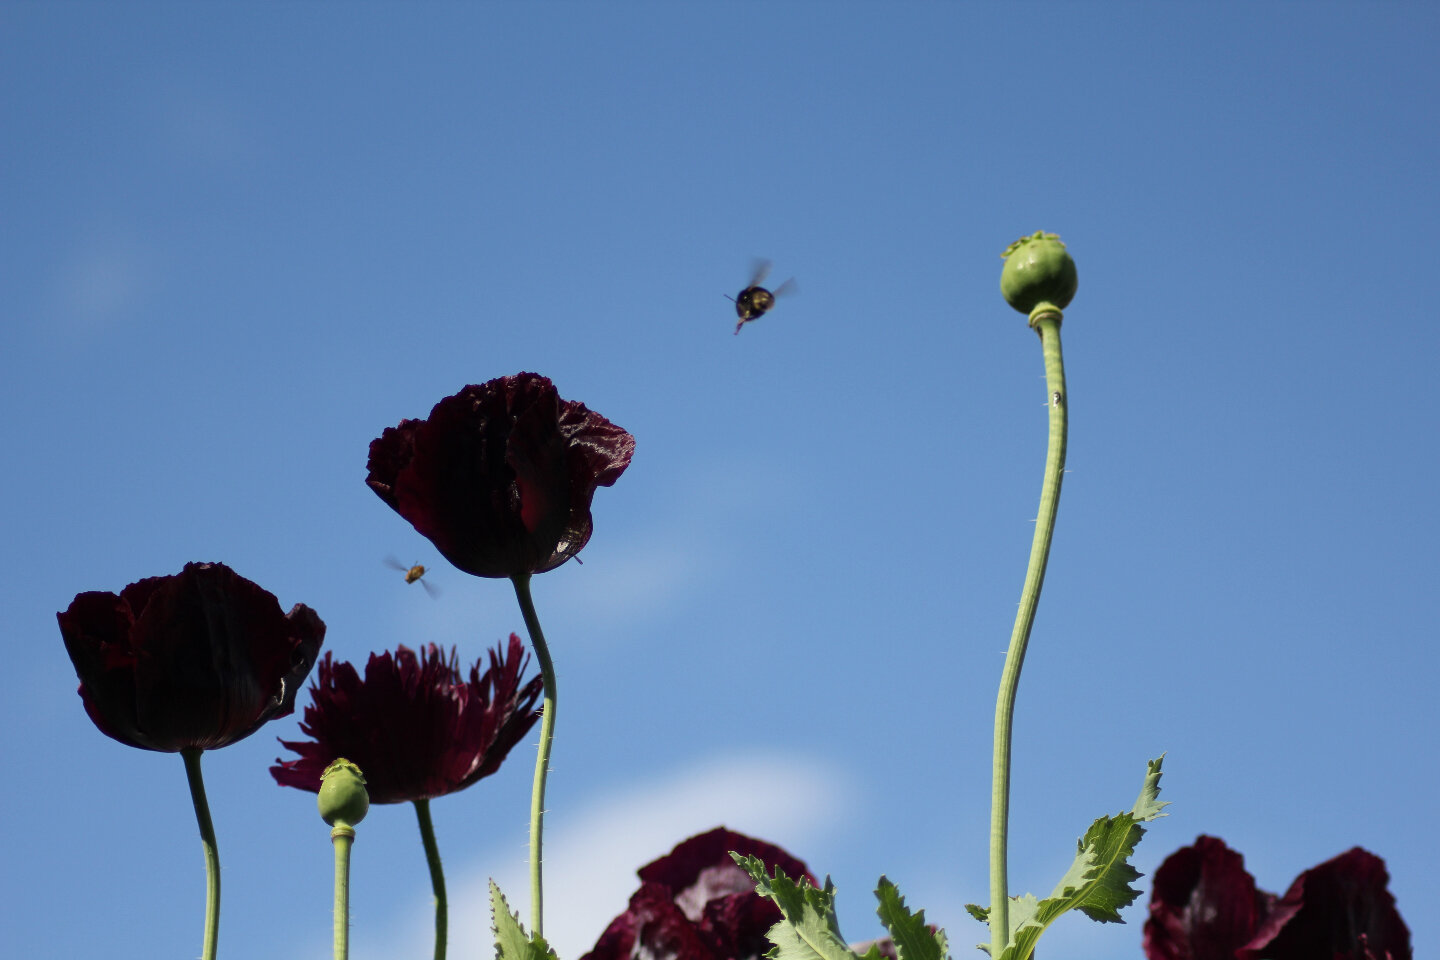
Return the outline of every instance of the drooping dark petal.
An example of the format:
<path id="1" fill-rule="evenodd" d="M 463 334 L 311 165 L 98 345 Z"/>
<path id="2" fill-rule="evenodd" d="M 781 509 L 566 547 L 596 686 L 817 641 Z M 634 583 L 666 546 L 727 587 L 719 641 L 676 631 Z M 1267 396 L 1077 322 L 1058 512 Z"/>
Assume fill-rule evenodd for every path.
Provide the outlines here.
<path id="1" fill-rule="evenodd" d="M 90 718 L 104 733 L 130 746 L 175 753 L 185 748 L 215 749 L 246 738 L 268 720 L 291 712 L 296 691 L 312 667 L 324 638 L 325 626 L 311 609 L 299 604 L 283 615 L 274 596 L 221 564 L 189 564 L 177 575 L 145 579 L 126 587 L 120 594 L 85 593 L 57 618 L 80 683 L 79 691 Z"/>
<path id="2" fill-rule="evenodd" d="M 672 901 L 669 888 L 661 884 L 645 883 L 630 899 L 627 909 L 608 926 L 592 951 L 582 956 L 580 960 L 724 960 L 711 954 L 700 938 L 694 925 Z"/>
<path id="3" fill-rule="evenodd" d="M 349 662 L 334 662 L 328 650 L 318 663 L 311 687 L 312 703 L 303 710 L 300 732 L 315 739 L 304 741 L 280 741 L 283 746 L 299 755 L 300 759 L 282 762 L 271 768 L 272 775 L 280 784 L 319 793 L 322 772 L 340 755 L 330 756 L 334 749 L 330 744 L 343 738 L 348 726 L 346 718 L 353 715 L 353 705 L 360 689 L 360 677 Z M 329 708 L 321 711 L 318 706 L 323 701 Z"/>
<path id="4" fill-rule="evenodd" d="M 479 741 L 488 745 L 483 756 L 461 785 L 466 786 L 496 772 L 512 748 L 524 739 L 541 715 L 535 705 L 543 694 L 543 678 L 537 674 L 522 686 L 520 680 L 529 660 L 519 636 L 511 633 L 506 654 L 502 661 L 497 651 L 489 651 L 490 667 L 482 676 L 479 672 L 479 661 L 471 668 L 470 685 L 471 700 L 479 707 L 472 712 L 479 720 Z"/>
<path id="5" fill-rule="evenodd" d="M 1395 900 L 1388 889 L 1388 872 L 1382 859 L 1358 847 L 1300 874 L 1277 905 L 1276 912 L 1235 956 L 1242 960 L 1412 960 L 1410 934 L 1397 909 Z"/>
<path id="6" fill-rule="evenodd" d="M 561 400 L 559 421 L 561 433 L 570 441 L 572 451 L 581 461 L 572 469 L 590 483 L 589 492 L 593 493 L 596 486 L 612 486 L 630 464 L 634 449 L 634 438 L 626 431 L 590 410 L 581 402 Z"/>
<path id="7" fill-rule="evenodd" d="M 491 669 L 480 675 L 478 662 L 467 685 L 461 678 L 453 649 L 448 658 L 433 644 L 416 653 L 401 645 L 395 653 L 371 654 L 362 680 L 352 665 L 323 658 L 300 729 L 311 741 L 280 741 L 300 759 L 276 762 L 270 771 L 278 784 L 318 792 L 321 774 L 330 763 L 342 756 L 358 765 L 366 777 L 371 803 L 383 804 L 436 797 L 459 790 L 496 771 L 507 753 L 539 719 L 534 704 L 541 690 L 538 677 L 521 687 L 519 678 L 527 661 L 518 637 L 511 635 L 506 660 L 491 652 Z"/>
<path id="8" fill-rule="evenodd" d="M 106 735 L 127 744 L 149 748 L 146 734 L 139 728 L 135 684 L 135 665 L 138 658 L 130 643 L 130 631 L 134 619 L 128 605 L 121 597 L 105 592 L 87 592 L 76 596 L 67 610 L 56 615 L 67 651 L 80 680 L 79 693 L 86 711 L 93 723 Z"/>
<path id="9" fill-rule="evenodd" d="M 415 434 L 425 422 L 420 420 L 404 419 L 395 427 L 384 428 L 380 437 L 370 443 L 367 485 L 391 507 L 398 510 L 398 502 L 394 488 L 398 476 L 414 459 Z"/>
<path id="10" fill-rule="evenodd" d="M 1155 873 L 1148 918 L 1144 927 L 1144 949 L 1147 960 L 1234 960 L 1235 950 L 1249 941 L 1263 920 L 1274 897 L 1258 890 L 1239 853 L 1228 848 L 1221 839 L 1201 835 L 1193 846 L 1182 848 L 1166 859 Z"/>
<path id="11" fill-rule="evenodd" d="M 402 646 L 394 653 L 370 654 L 363 682 L 351 664 L 323 661 L 319 673 L 320 685 L 312 688 L 312 703 L 305 711 L 301 731 L 314 738 L 320 749 L 302 753 L 302 760 L 293 762 L 291 772 L 271 771 L 279 783 L 319 790 L 319 774 L 334 760 L 342 756 L 357 764 L 365 775 L 371 803 L 391 803 L 445 793 L 445 762 L 458 753 L 470 758 L 469 750 L 448 751 L 449 745 L 459 742 L 458 709 L 447 709 L 446 700 L 458 697 L 454 688 L 458 675 L 437 648 L 431 647 L 418 659 L 412 651 Z M 298 744 L 284 744 L 299 753 Z"/>
<path id="12" fill-rule="evenodd" d="M 596 486 L 612 484 L 628 464 L 634 449 L 632 436 L 579 404 L 561 400 L 548 378 L 523 373 L 467 387 L 436 404 L 427 420 L 404 420 L 371 443 L 367 483 L 382 499 L 434 543 L 439 551 L 458 568 L 478 576 L 507 577 L 552 569 L 576 554 L 587 543 L 592 526 L 590 507 Z"/>

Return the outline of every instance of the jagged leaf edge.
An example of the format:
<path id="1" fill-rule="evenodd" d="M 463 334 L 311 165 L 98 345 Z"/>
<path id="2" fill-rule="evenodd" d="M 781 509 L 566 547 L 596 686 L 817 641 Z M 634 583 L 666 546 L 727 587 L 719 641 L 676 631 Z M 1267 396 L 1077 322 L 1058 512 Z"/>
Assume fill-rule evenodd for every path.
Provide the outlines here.
<path id="1" fill-rule="evenodd" d="M 517 913 L 512 913 L 502 892 L 493 880 L 489 881 L 492 911 L 492 930 L 494 934 L 498 960 L 558 960 L 557 956 L 543 937 L 527 935 Z"/>
<path id="2" fill-rule="evenodd" d="M 776 866 L 773 878 L 768 874 L 764 863 L 757 857 L 730 852 L 731 857 L 750 877 L 756 886 L 756 893 L 774 902 L 784 918 L 766 932 L 773 947 L 765 955 L 768 960 L 879 960 L 878 949 L 872 948 L 862 959 L 850 949 L 840 933 L 834 909 L 834 888 L 828 876 L 823 890 L 816 888 L 802 876 L 798 884 L 784 873 L 783 868 Z"/>
<path id="3" fill-rule="evenodd" d="M 1076 859 L 1048 898 L 1040 901 L 1030 894 L 1012 899 L 1009 914 L 1010 936 L 999 960 L 1028 960 L 1041 934 L 1060 916 L 1075 907 L 1100 922 L 1123 922 L 1115 909 L 1107 907 L 1087 910 L 1084 901 L 1092 895 L 1117 865 L 1130 873 L 1121 886 L 1128 897 L 1118 904 L 1125 907 L 1140 895 L 1127 884 L 1140 876 L 1127 862 L 1145 831 L 1139 824 L 1165 816 L 1163 809 L 1170 802 L 1157 800 L 1164 755 L 1147 762 L 1147 772 L 1140 794 L 1130 812 L 1098 818 L 1079 841 Z M 1123 841 L 1118 847 L 1105 864 L 1097 863 L 1098 855 L 1092 851 L 1092 845 L 1108 831 Z M 982 922 L 988 922 L 989 908 L 969 904 L 965 907 L 971 915 Z M 989 954 L 989 944 L 977 944 L 978 948 Z M 1123 822 L 1123 831 L 1109 829 Z"/>
<path id="4" fill-rule="evenodd" d="M 943 930 L 931 931 L 925 922 L 923 909 L 912 914 L 895 884 L 882 875 L 878 881 L 875 893 L 878 902 L 877 915 L 895 943 L 900 960 L 948 960 L 948 943 Z"/>

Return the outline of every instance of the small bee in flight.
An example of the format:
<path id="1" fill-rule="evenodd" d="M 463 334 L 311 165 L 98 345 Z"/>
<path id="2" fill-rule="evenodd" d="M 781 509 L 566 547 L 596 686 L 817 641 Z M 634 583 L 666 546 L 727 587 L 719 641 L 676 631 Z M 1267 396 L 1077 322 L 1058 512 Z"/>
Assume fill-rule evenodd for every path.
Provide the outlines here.
<path id="1" fill-rule="evenodd" d="M 385 564 L 393 569 L 403 571 L 406 584 L 419 582 L 430 597 L 435 598 L 439 593 L 439 588 L 423 578 L 426 572 L 426 567 L 417 563 L 413 565 L 407 566 L 397 560 L 394 555 L 386 556 Z"/>
<path id="2" fill-rule="evenodd" d="M 755 320 L 775 306 L 775 298 L 796 292 L 796 287 L 793 278 L 788 280 L 772 291 L 761 286 L 770 269 L 771 263 L 766 260 L 756 260 L 750 284 L 741 291 L 737 297 L 726 297 L 734 302 L 738 320 L 735 331 L 737 336 L 744 324 Z"/>

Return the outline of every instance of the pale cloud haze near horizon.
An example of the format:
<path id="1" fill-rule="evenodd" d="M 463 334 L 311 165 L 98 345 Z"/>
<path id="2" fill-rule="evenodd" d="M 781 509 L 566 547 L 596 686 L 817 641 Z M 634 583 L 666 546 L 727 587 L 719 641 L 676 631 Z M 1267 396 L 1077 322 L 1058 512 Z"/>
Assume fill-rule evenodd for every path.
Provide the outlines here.
<path id="1" fill-rule="evenodd" d="M 800 851 L 842 828 L 855 798 L 843 775 L 808 759 L 761 752 L 711 759 L 584 800 L 575 811 L 552 811 L 546 821 L 546 936 L 561 957 L 577 959 L 589 950 L 639 885 L 635 870 L 668 852 L 683 839 L 721 826 Z M 529 907 L 526 849 L 491 849 L 447 862 L 453 953 L 472 953 L 471 945 L 491 941 L 488 884 L 493 877 L 522 921 L 528 925 Z M 366 919 L 363 931 L 353 931 L 353 960 L 386 960 L 400 956 L 424 956 L 433 942 L 433 901 L 426 886 L 392 916 Z M 294 960 L 325 956 L 329 941 L 319 940 Z M 355 883 L 365 882 L 357 871 Z"/>

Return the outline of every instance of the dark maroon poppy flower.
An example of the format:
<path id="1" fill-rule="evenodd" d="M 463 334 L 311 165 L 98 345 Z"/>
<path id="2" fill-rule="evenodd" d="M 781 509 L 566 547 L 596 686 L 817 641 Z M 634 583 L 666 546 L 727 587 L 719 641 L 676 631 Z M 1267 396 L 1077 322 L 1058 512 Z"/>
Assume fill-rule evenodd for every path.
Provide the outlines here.
<path id="1" fill-rule="evenodd" d="M 547 571 L 575 556 L 586 544 L 592 532 L 591 503 L 596 487 L 612 485 L 628 466 L 634 449 L 634 437 L 580 403 L 561 400 L 549 379 L 529 372 L 466 387 L 436 404 L 426 420 L 404 420 L 396 427 L 386 429 L 370 446 L 367 484 L 458 568 L 481 577 L 509 577 Z"/>
<path id="2" fill-rule="evenodd" d="M 1237 960 L 1311 960 L 1411 960 L 1410 932 L 1397 911 L 1395 899 L 1388 890 L 1388 873 L 1382 859 L 1358 847 L 1300 874 L 1252 940 L 1235 954 Z"/>
<path id="3" fill-rule="evenodd" d="M 1147 960 L 1410 960 L 1409 933 L 1386 887 L 1388 880 L 1383 861 L 1358 847 L 1299 876 L 1283 899 L 1257 889 L 1240 856 L 1218 839 L 1201 835 L 1194 844 L 1171 855 L 1157 870 L 1144 935 L 1144 949 Z"/>
<path id="4" fill-rule="evenodd" d="M 68 609 L 57 616 L 65 644 L 80 681 L 79 692 L 89 717 L 103 733 L 126 744 L 155 751 L 178 752 L 186 748 L 215 749 L 244 739 L 268 720 L 292 713 L 295 695 L 316 660 L 326 627 L 312 609 L 298 603 L 285 615 L 274 596 L 221 564 L 189 563 L 179 574 L 145 579 L 125 587 L 120 593 L 88 592 L 77 595 Z"/>
<path id="5" fill-rule="evenodd" d="M 540 716 L 534 705 L 542 690 L 540 676 L 522 685 L 521 676 L 528 661 L 518 636 L 510 635 L 507 652 L 491 651 L 489 668 L 481 675 L 479 660 L 471 669 L 468 684 L 461 676 L 453 649 L 448 660 L 433 643 L 418 654 L 401 645 L 395 653 L 370 654 L 363 681 L 348 662 L 332 663 L 329 653 L 321 660 L 300 730 L 313 741 L 280 742 L 301 759 L 277 762 L 270 771 L 278 783 L 318 793 L 322 771 L 341 756 L 361 767 L 371 802 L 379 804 L 426 799 L 458 791 L 495 772 L 513 746 L 523 738 Z"/>
<path id="6" fill-rule="evenodd" d="M 1148 960 L 1234 960 L 1234 951 L 1251 939 L 1263 919 L 1271 912 L 1276 898 L 1257 889 L 1252 876 L 1245 870 L 1243 856 L 1217 838 L 1201 835 L 1193 846 L 1183 848 L 1166 859 L 1156 872 L 1148 918 L 1144 930 L 1144 948 Z"/>
<path id="7" fill-rule="evenodd" d="M 638 955 L 675 960 L 756 960 L 771 948 L 765 934 L 782 917 L 776 905 L 754 893 L 754 884 L 729 856 L 730 851 L 759 857 L 771 871 L 778 865 L 791 877 L 815 880 L 804 863 L 776 846 L 720 827 L 682 842 L 671 853 L 638 870 L 642 885 L 630 900 L 628 909 L 611 923 L 592 950 L 580 960 L 627 960 Z"/>

